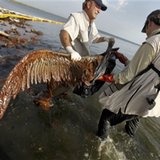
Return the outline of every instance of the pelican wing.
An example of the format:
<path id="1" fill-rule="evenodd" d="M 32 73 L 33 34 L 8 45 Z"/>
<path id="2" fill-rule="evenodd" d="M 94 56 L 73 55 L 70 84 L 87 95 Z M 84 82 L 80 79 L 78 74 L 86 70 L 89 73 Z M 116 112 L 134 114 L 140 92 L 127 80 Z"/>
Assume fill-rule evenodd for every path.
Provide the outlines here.
<path id="1" fill-rule="evenodd" d="M 61 53 L 51 51 L 47 50 L 38 50 L 30 53 L 25 56 L 13 69 L 10 73 L 4 84 L 0 93 L 0 117 L 2 117 L 11 99 L 11 98 L 15 98 L 20 91 L 24 91 L 25 89 L 30 88 L 31 84 L 44 83 L 50 82 L 51 80 L 52 79 L 56 81 L 65 81 L 67 78 L 74 79 L 69 71 L 72 68 L 76 68 L 74 67 L 70 67 L 71 65 L 71 59 L 70 61 L 69 55 Z"/>

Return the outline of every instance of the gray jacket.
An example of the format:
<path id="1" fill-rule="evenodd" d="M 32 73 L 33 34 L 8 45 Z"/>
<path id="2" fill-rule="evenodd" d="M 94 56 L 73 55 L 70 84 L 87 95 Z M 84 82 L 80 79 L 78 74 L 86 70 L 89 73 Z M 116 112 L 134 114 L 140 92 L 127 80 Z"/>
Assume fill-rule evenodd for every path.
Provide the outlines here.
<path id="1" fill-rule="evenodd" d="M 147 66 L 135 74 L 129 72 L 133 72 L 131 70 L 125 71 L 128 69 L 124 69 L 124 73 L 119 73 L 124 76 L 124 78 L 119 81 L 123 83 L 123 79 L 124 79 L 125 83 L 125 84 L 121 89 L 114 92 L 113 94 L 109 95 L 109 88 L 102 93 L 99 100 L 102 105 L 106 108 L 115 113 L 119 113 L 118 112 L 120 109 L 122 113 L 127 114 L 143 116 L 147 116 L 149 112 L 149 111 L 154 109 L 156 104 L 154 102 L 150 104 L 150 100 L 155 99 L 157 94 L 158 89 L 156 87 L 160 82 L 160 78 L 156 71 L 155 72 L 152 68 L 147 70 Z M 152 59 L 150 63 L 151 64 L 153 64 L 156 69 L 160 70 L 160 34 L 155 33 L 155 34 L 148 38 L 146 41 L 140 48 L 143 47 L 143 51 L 144 51 L 145 43 L 147 43 L 147 45 L 151 45 L 154 53 L 152 55 Z M 144 62 L 143 58 L 139 57 L 139 53 L 136 53 L 132 61 L 131 62 L 135 59 L 137 60 L 136 56 L 138 56 L 139 61 L 137 67 L 139 63 L 144 63 L 145 65 L 145 61 Z M 134 77 L 131 80 L 128 78 L 128 74 L 132 74 L 130 75 Z M 150 116 L 154 116 L 154 112 L 151 113 Z M 149 54 L 145 54 L 145 60 L 148 55 Z M 160 111 L 160 107 L 155 107 L 158 108 Z M 141 64 L 139 65 L 141 66 L 145 66 Z M 145 72 L 142 71 L 146 70 Z M 142 73 L 143 72 L 143 74 L 139 74 Z M 138 52 L 140 51 L 139 49 Z"/>

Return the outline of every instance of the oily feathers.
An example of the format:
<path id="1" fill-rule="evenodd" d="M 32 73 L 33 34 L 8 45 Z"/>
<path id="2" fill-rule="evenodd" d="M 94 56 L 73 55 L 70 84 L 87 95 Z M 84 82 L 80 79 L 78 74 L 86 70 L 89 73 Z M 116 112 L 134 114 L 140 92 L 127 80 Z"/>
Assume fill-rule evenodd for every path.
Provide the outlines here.
<path id="1" fill-rule="evenodd" d="M 23 91 L 28 88 L 33 84 L 42 83 L 49 83 L 53 90 L 61 85 L 70 85 L 74 86 L 78 83 L 90 81 L 92 80 L 95 69 L 98 65 L 100 62 L 103 56 L 83 57 L 81 61 L 73 61 L 70 59 L 70 55 L 62 53 L 46 50 L 36 50 L 26 55 L 13 69 L 10 73 L 4 84 L 0 93 L 0 117 L 2 117 L 9 103 L 12 98 L 14 99 L 20 91 Z"/>

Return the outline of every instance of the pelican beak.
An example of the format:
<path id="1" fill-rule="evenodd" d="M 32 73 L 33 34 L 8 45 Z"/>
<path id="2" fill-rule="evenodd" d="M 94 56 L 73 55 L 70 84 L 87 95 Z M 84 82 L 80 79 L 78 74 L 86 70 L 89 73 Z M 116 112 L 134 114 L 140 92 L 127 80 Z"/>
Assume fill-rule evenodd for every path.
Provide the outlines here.
<path id="1" fill-rule="evenodd" d="M 109 63 L 109 59 L 111 58 L 113 50 L 114 51 L 116 51 L 120 48 L 113 48 L 115 49 L 109 48 L 108 48 L 102 61 L 97 67 L 95 71 L 94 76 L 92 83 L 93 85 L 97 79 L 101 76 L 105 74 L 105 72 L 108 67 Z"/>

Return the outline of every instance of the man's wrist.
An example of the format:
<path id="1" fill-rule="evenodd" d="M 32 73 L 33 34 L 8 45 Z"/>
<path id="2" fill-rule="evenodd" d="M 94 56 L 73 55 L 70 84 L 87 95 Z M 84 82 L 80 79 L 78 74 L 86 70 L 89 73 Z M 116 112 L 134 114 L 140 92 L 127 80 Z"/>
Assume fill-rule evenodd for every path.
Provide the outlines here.
<path id="1" fill-rule="evenodd" d="M 71 54 L 72 53 L 76 51 L 71 47 L 73 46 L 67 46 L 66 49 L 67 52 Z"/>

